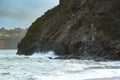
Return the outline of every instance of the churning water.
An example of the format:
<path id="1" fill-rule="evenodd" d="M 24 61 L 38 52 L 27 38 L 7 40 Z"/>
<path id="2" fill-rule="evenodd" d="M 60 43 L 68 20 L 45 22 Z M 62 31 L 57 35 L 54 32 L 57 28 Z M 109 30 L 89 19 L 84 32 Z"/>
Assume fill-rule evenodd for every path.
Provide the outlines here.
<path id="1" fill-rule="evenodd" d="M 57 57 L 51 52 L 50 52 L 47 54 L 35 54 L 31 56 L 20 56 L 16 55 L 16 50 L 0 50 L 0 80 L 91 80 L 94 78 L 114 78 L 114 79 L 115 80 L 120 80 L 120 63 L 119 61 L 113 62 L 97 62 L 90 60 L 76 60 L 74 59 L 68 60 L 50 59 L 46 57 Z M 113 80 L 113 79 L 106 79 L 107 80 Z"/>

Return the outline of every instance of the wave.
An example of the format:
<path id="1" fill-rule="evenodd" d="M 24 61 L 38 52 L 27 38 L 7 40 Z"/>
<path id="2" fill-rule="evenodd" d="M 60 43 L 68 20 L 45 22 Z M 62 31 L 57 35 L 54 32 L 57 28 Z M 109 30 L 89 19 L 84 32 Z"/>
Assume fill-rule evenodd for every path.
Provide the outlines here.
<path id="1" fill-rule="evenodd" d="M 53 58 L 60 57 L 54 53 L 56 52 L 50 51 L 49 52 L 43 53 L 44 52 L 35 53 L 31 56 L 29 57 L 36 58 Z"/>
<path id="2" fill-rule="evenodd" d="M 42 52 L 38 52 L 40 53 L 35 52 L 34 54 L 29 56 L 23 55 L 18 55 L 16 54 L 17 50 L 0 50 L 0 55 L 1 59 L 0 60 L 3 59 L 23 59 L 36 58 L 42 58 L 40 59 L 48 58 L 53 59 L 60 56 L 56 55 L 54 51 Z M 11 53 L 10 54 L 10 52 L 11 52 Z"/>

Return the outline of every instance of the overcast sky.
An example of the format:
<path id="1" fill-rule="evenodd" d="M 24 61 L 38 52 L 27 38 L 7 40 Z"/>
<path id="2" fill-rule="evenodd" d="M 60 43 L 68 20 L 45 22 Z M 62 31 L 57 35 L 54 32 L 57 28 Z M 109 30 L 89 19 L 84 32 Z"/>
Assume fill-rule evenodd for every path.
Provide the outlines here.
<path id="1" fill-rule="evenodd" d="M 2 27 L 6 27 L 4 28 L 9 29 L 17 27 L 26 28 L 30 26 L 32 22 L 33 22 L 45 12 L 49 9 L 50 9 L 59 4 L 59 0 L 0 0 L 0 28 Z"/>

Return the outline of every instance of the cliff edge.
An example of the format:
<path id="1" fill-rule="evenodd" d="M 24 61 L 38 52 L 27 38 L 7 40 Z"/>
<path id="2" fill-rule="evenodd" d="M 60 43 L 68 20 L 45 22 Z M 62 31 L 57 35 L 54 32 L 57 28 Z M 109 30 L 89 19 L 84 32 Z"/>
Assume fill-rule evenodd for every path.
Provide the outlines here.
<path id="1" fill-rule="evenodd" d="M 21 41 L 18 45 L 18 50 L 17 54 L 31 55 L 35 52 L 42 52 L 49 51 L 53 50 L 57 54 L 67 58 L 76 58 L 85 59 L 104 60 L 120 60 L 120 1 L 118 0 L 60 0 L 60 4 L 54 8 L 50 10 L 49 10 L 41 17 L 36 20 L 30 27 L 26 35 Z"/>

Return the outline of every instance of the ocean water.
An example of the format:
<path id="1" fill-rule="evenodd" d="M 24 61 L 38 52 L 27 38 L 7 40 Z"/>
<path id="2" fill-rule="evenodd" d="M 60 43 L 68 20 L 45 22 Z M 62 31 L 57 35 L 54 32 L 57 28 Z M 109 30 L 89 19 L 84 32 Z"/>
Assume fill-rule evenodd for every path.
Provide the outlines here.
<path id="1" fill-rule="evenodd" d="M 43 55 L 44 54 L 37 54 L 37 53 L 31 56 L 20 56 L 16 55 L 17 50 L 0 50 L 0 80 L 92 80 L 95 78 L 114 78 L 114 79 L 115 80 L 120 80 L 120 61 L 102 62 L 96 62 L 92 60 L 74 60 L 76 59 L 66 60 L 52 59 L 46 58 L 49 57 L 57 57 L 53 52 L 49 52 Z M 113 79 L 106 79 L 107 80 L 113 80 Z"/>

